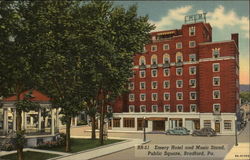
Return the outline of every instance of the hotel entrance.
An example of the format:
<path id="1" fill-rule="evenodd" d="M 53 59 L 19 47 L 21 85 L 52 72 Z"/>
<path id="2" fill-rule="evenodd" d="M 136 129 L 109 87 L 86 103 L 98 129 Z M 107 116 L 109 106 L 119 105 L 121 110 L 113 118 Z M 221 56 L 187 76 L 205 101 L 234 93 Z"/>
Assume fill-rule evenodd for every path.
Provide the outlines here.
<path id="1" fill-rule="evenodd" d="M 154 120 L 153 123 L 153 131 L 165 131 L 165 120 Z"/>
<path id="2" fill-rule="evenodd" d="M 215 132 L 220 133 L 220 122 L 221 121 L 217 120 L 215 122 Z"/>

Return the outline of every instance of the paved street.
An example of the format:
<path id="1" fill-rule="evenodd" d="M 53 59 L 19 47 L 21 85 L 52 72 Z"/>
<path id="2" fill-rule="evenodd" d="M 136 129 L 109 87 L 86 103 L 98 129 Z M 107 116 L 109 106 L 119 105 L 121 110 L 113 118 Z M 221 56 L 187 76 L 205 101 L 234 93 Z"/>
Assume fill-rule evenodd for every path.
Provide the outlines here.
<path id="1" fill-rule="evenodd" d="M 148 134 L 146 138 L 152 141 L 148 144 L 224 144 L 228 145 L 228 150 L 229 150 L 234 146 L 235 140 L 235 136 L 227 136 L 205 137 L 201 137 L 183 136 L 173 136 L 161 134 Z M 128 149 L 108 155 L 101 157 L 93 159 L 96 160 L 112 160 L 117 159 L 118 156 L 120 160 L 131 160 L 135 159 L 142 160 L 152 160 L 156 159 L 156 158 L 141 158 L 135 157 L 135 156 L 134 146 L 133 148 Z M 250 123 L 248 123 L 246 127 L 240 134 L 238 137 L 238 142 L 241 143 L 249 143 L 250 141 L 249 137 L 250 129 Z M 112 137 L 135 138 L 143 138 L 143 134 L 133 133 L 109 133 L 109 136 Z M 84 132 L 85 129 L 86 131 L 86 127 L 81 127 L 77 128 L 73 128 L 72 131 L 72 135 L 75 136 L 85 136 L 90 135 L 90 132 Z M 181 158 L 169 158 L 168 159 L 178 160 Z M 199 158 L 192 158 L 192 160 L 197 160 L 201 158 Z M 157 158 L 157 159 L 162 160 L 167 158 Z M 218 158 L 216 159 L 219 160 L 223 158 Z M 210 159 L 208 158 L 202 158 L 205 159 Z M 217 158 L 213 158 L 213 160 L 214 160 Z"/>

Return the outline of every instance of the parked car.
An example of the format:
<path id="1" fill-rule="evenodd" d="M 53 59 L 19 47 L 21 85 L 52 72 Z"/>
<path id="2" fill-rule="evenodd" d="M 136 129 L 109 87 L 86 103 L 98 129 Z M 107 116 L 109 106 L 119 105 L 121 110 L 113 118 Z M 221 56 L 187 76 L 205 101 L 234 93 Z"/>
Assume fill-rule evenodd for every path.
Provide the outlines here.
<path id="1" fill-rule="evenodd" d="M 190 134 L 190 130 L 186 129 L 188 128 L 180 127 L 175 127 L 177 128 L 169 129 L 166 131 L 167 136 L 168 135 L 189 135 Z"/>
<path id="2" fill-rule="evenodd" d="M 194 130 L 192 134 L 192 136 L 210 136 L 208 137 L 212 136 L 216 136 L 216 133 L 214 129 L 210 128 L 203 128 L 200 130 Z"/>

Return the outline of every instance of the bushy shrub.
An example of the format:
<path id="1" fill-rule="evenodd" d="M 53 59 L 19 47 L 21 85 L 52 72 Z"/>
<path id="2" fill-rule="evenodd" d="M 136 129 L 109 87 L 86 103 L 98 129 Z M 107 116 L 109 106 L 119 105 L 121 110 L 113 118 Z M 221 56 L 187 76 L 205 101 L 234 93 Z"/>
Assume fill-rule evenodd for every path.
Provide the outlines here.
<path id="1" fill-rule="evenodd" d="M 5 151 L 11 151 L 15 149 L 15 147 L 11 142 L 10 140 L 9 142 L 7 142 L 2 145 L 1 146 L 0 150 Z"/>
<path id="2" fill-rule="evenodd" d="M 66 135 L 64 133 L 60 133 L 57 137 L 55 141 L 49 141 L 38 144 L 39 145 L 35 148 L 42 149 L 57 147 L 60 147 L 65 145 L 65 143 Z"/>

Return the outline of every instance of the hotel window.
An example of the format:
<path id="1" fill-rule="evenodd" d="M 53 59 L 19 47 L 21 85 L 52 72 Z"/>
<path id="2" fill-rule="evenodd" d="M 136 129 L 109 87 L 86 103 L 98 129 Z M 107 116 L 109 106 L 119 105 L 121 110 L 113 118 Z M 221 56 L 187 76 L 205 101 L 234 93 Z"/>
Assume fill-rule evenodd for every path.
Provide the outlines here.
<path id="1" fill-rule="evenodd" d="M 164 112 L 170 112 L 170 105 L 164 105 Z"/>
<path id="2" fill-rule="evenodd" d="M 151 64 L 155 64 L 153 65 L 157 64 L 157 54 L 156 56 L 155 54 L 151 56 Z"/>
<path id="3" fill-rule="evenodd" d="M 130 82 L 129 85 L 129 90 L 134 90 L 134 82 Z"/>
<path id="4" fill-rule="evenodd" d="M 170 62 L 170 58 L 168 54 L 164 54 L 163 63 L 165 64 L 169 64 Z"/>
<path id="5" fill-rule="evenodd" d="M 190 92 L 190 100 L 196 100 L 197 99 L 197 95 L 196 92 Z"/>
<path id="6" fill-rule="evenodd" d="M 157 46 L 156 45 L 152 45 L 151 48 L 152 53 L 153 52 L 157 51 Z"/>
<path id="7" fill-rule="evenodd" d="M 164 100 L 170 100 L 170 93 L 164 93 Z"/>
<path id="8" fill-rule="evenodd" d="M 165 68 L 164 71 L 164 76 L 170 76 L 170 69 L 169 68 Z"/>
<path id="9" fill-rule="evenodd" d="M 177 92 L 176 95 L 176 99 L 179 100 L 183 100 L 183 93 L 181 92 Z"/>
<path id="10" fill-rule="evenodd" d="M 132 73 L 129 78 L 130 79 L 135 77 L 135 71 L 132 71 Z"/>
<path id="11" fill-rule="evenodd" d="M 158 96 L 157 93 L 152 93 L 152 101 L 157 101 L 158 100 Z"/>
<path id="12" fill-rule="evenodd" d="M 141 105 L 140 108 L 140 112 L 146 112 L 146 106 L 145 105 Z"/>
<path id="13" fill-rule="evenodd" d="M 190 79 L 189 82 L 189 84 L 191 88 L 195 88 L 196 86 L 196 79 Z"/>
<path id="14" fill-rule="evenodd" d="M 183 56 L 181 52 L 177 52 L 176 55 L 176 62 L 179 63 L 183 61 Z"/>
<path id="15" fill-rule="evenodd" d="M 195 28 L 196 27 L 192 26 L 190 27 L 189 28 L 189 36 L 194 36 L 195 34 Z"/>
<path id="16" fill-rule="evenodd" d="M 232 128 L 232 121 L 230 120 L 224 120 L 224 129 L 227 130 L 231 130 Z"/>
<path id="17" fill-rule="evenodd" d="M 170 49 L 169 44 L 164 44 L 163 46 L 163 50 L 169 50 Z"/>
<path id="18" fill-rule="evenodd" d="M 143 70 L 139 72 L 140 76 L 140 78 L 145 78 L 146 77 L 146 73 L 145 70 Z"/>
<path id="19" fill-rule="evenodd" d="M 157 89 L 158 84 L 157 81 L 153 81 L 151 84 L 151 88 L 153 89 Z"/>
<path id="20" fill-rule="evenodd" d="M 140 94 L 140 101 L 145 101 L 146 99 L 146 94 L 144 93 L 142 94 Z"/>
<path id="21" fill-rule="evenodd" d="M 176 75 L 181 76 L 183 72 L 183 69 L 181 68 L 176 68 Z"/>
<path id="22" fill-rule="evenodd" d="M 176 45 L 176 49 L 181 49 L 182 47 L 182 42 L 177 42 Z"/>
<path id="23" fill-rule="evenodd" d="M 144 56 L 141 56 L 139 59 L 139 65 L 146 65 L 146 61 Z"/>
<path id="24" fill-rule="evenodd" d="M 213 86 L 220 86 L 220 77 L 213 77 Z"/>
<path id="25" fill-rule="evenodd" d="M 220 104 L 213 104 L 213 111 L 219 113 L 221 111 L 221 107 Z"/>
<path id="26" fill-rule="evenodd" d="M 133 105 L 129 105 L 129 112 L 134 112 L 135 110 L 135 106 Z"/>
<path id="27" fill-rule="evenodd" d="M 196 73 L 196 66 L 192 66 L 190 67 L 189 68 L 189 74 L 191 75 L 195 75 Z"/>
<path id="28" fill-rule="evenodd" d="M 157 77 L 157 71 L 158 70 L 154 69 L 152 70 L 151 71 L 151 76 L 153 77 Z"/>
<path id="29" fill-rule="evenodd" d="M 158 106 L 156 105 L 152 105 L 152 112 L 158 112 Z"/>
<path id="30" fill-rule="evenodd" d="M 218 58 L 220 55 L 220 48 L 214 48 L 213 50 L 212 48 L 213 58 Z"/>
<path id="31" fill-rule="evenodd" d="M 213 63 L 213 72 L 219 72 L 220 70 L 220 64 L 218 63 Z"/>
<path id="32" fill-rule="evenodd" d="M 183 81 L 181 80 L 177 80 L 176 83 L 176 87 L 178 88 L 182 88 L 183 86 Z"/>
<path id="33" fill-rule="evenodd" d="M 143 46 L 143 53 L 146 53 L 147 51 L 145 46 Z"/>
<path id="34" fill-rule="evenodd" d="M 197 108 L 197 105 L 195 104 L 190 104 L 190 112 L 196 112 Z"/>
<path id="35" fill-rule="evenodd" d="M 162 83 L 164 83 L 163 86 L 164 84 L 164 89 L 170 88 L 170 81 L 168 80 L 166 80 Z"/>
<path id="36" fill-rule="evenodd" d="M 123 121 L 123 127 L 128 128 L 134 128 L 135 126 L 135 119 L 133 118 L 124 118 Z"/>
<path id="37" fill-rule="evenodd" d="M 140 89 L 142 90 L 146 89 L 146 82 L 140 82 Z"/>
<path id="38" fill-rule="evenodd" d="M 175 107 L 178 107 L 176 108 L 177 112 L 183 112 L 183 105 L 179 104 Z"/>
<path id="39" fill-rule="evenodd" d="M 189 57 L 189 61 L 191 62 L 195 62 L 196 60 L 196 54 L 190 54 Z"/>
<path id="40" fill-rule="evenodd" d="M 220 91 L 218 90 L 214 90 L 213 93 L 213 99 L 220 99 Z"/>
<path id="41" fill-rule="evenodd" d="M 113 118 L 113 127 L 120 127 L 120 118 Z"/>
<path id="42" fill-rule="evenodd" d="M 196 42 L 194 41 L 189 41 L 189 46 L 190 48 L 194 48 L 196 46 Z"/>
<path id="43" fill-rule="evenodd" d="M 211 121 L 209 120 L 204 120 L 204 128 L 211 128 Z"/>
<path id="44" fill-rule="evenodd" d="M 131 102 L 135 100 L 134 94 L 129 94 L 129 101 Z"/>

